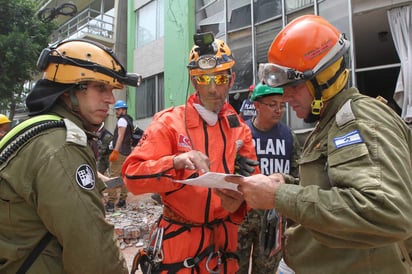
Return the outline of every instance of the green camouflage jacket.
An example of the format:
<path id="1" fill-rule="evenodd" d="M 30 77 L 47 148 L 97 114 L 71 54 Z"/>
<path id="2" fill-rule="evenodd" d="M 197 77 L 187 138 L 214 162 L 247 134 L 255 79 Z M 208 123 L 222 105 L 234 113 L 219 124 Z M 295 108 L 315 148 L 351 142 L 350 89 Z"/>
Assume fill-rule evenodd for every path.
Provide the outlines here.
<path id="1" fill-rule="evenodd" d="M 63 273 L 128 273 L 126 264 L 118 245 L 113 226 L 106 222 L 101 192 L 104 186 L 96 180 L 96 162 L 92 151 L 87 145 L 87 139 L 80 120 L 60 106 L 52 108 L 52 113 L 65 118 L 66 128 L 54 128 L 44 131 L 33 138 L 12 155 L 0 168 L 0 273 L 15 273 L 40 240 L 48 231 L 54 236 L 30 268 L 28 273 L 56 274 Z"/>
<path id="2" fill-rule="evenodd" d="M 412 235 L 412 182 L 411 161 L 412 133 L 402 119 L 386 105 L 373 98 L 361 95 L 354 87 L 341 92 L 328 102 L 323 116 L 305 143 L 300 161 L 300 185 L 286 184 L 280 187 L 275 198 L 276 210 L 296 223 L 286 230 L 286 245 L 284 249 L 284 256 L 287 264 L 299 274 L 328 274 L 351 273 L 368 274 L 407 273 L 408 267 L 397 244 Z M 294 182 L 289 178 L 289 184 Z"/>

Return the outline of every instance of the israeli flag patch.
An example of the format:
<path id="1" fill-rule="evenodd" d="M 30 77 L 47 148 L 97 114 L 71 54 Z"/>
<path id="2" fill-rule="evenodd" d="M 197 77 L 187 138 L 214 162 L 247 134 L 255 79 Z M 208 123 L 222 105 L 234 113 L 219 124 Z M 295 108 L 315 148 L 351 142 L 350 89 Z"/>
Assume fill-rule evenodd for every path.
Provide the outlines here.
<path id="1" fill-rule="evenodd" d="M 86 164 L 81 164 L 78 168 L 76 172 L 76 181 L 78 185 L 82 188 L 87 190 L 91 190 L 94 188 L 95 184 L 95 178 L 93 170 L 90 166 Z"/>
<path id="2" fill-rule="evenodd" d="M 339 148 L 354 144 L 361 143 L 363 143 L 363 139 L 360 134 L 359 130 L 355 130 L 343 136 L 339 137 L 335 137 L 333 140 L 336 148 Z"/>

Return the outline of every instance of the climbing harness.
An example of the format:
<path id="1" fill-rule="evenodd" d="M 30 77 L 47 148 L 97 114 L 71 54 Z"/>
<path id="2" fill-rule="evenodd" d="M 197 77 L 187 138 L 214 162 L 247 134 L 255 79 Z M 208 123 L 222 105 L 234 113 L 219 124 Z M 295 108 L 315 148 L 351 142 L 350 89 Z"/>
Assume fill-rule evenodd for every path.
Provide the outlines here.
<path id="1" fill-rule="evenodd" d="M 153 272 L 158 270 L 160 264 L 163 260 L 163 254 L 162 245 L 164 233 L 164 227 L 159 227 L 157 221 L 153 226 L 149 238 L 148 244 L 146 248 L 140 249 L 134 257 L 132 265 L 131 274 L 135 274 L 139 267 L 139 266 L 144 274 L 150 274 Z"/>

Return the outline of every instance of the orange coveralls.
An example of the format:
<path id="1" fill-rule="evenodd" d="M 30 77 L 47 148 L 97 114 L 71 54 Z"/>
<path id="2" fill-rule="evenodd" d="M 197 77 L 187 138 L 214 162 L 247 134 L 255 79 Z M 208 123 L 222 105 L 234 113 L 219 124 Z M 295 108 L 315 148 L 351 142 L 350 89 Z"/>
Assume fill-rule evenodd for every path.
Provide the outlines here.
<path id="1" fill-rule="evenodd" d="M 190 170 L 174 170 L 173 165 L 173 158 L 177 155 L 194 149 L 202 152 L 208 156 L 211 163 L 209 171 L 233 174 L 235 167 L 235 158 L 237 154 L 256 160 L 256 156 L 249 127 L 242 121 L 230 104 L 226 103 L 218 115 L 218 122 L 213 126 L 208 125 L 199 115 L 192 103 L 199 102 L 195 93 L 189 99 L 186 105 L 170 108 L 156 114 L 137 147 L 133 151 L 124 162 L 123 169 L 124 180 L 129 190 L 134 194 L 151 193 L 159 193 L 162 197 L 164 208 L 163 215 L 160 220 L 159 226 L 164 227 L 163 248 L 164 257 L 161 267 L 162 273 L 210 273 L 207 269 L 221 270 L 219 273 L 236 273 L 238 266 L 236 255 L 238 227 L 247 213 L 245 202 L 237 211 L 232 214 L 222 208 L 220 199 L 211 188 L 174 183 L 173 179 L 181 180 L 196 176 L 196 171 Z"/>

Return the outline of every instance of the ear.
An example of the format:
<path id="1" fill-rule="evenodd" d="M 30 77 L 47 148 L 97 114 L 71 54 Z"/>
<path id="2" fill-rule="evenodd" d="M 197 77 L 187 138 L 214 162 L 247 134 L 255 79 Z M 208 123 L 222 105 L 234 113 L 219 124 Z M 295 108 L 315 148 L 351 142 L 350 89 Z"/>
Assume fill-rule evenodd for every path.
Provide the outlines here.
<path id="1" fill-rule="evenodd" d="M 195 81 L 194 77 L 189 75 L 190 79 L 190 80 L 192 84 L 196 91 L 197 86 L 196 79 Z"/>
<path id="2" fill-rule="evenodd" d="M 229 86 L 229 88 L 233 88 L 232 87 L 234 84 L 236 77 L 235 71 L 234 73 L 232 70 Z"/>

